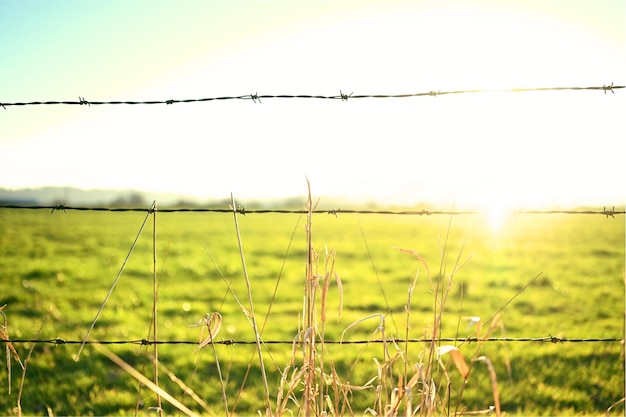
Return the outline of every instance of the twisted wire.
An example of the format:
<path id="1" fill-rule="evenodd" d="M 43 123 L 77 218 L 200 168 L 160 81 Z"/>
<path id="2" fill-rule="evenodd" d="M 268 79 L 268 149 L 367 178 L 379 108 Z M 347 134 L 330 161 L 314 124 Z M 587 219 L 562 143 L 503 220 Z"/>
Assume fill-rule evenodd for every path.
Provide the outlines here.
<path id="1" fill-rule="evenodd" d="M 561 338 L 550 335 L 546 337 L 506 337 L 482 338 L 475 337 L 465 338 L 442 338 L 434 339 L 426 338 L 422 339 L 352 340 L 343 341 L 331 340 L 324 340 L 324 344 L 335 345 L 349 345 L 395 343 L 447 343 L 462 342 L 466 343 L 499 342 L 512 342 L 517 343 L 521 342 L 558 343 L 624 343 L 624 337 L 602 338 Z M 125 345 L 129 344 L 136 345 L 198 345 L 199 341 L 181 340 L 151 340 L 145 339 L 119 340 L 89 340 L 85 341 L 77 340 L 67 340 L 60 338 L 53 339 L 0 339 L 0 343 L 11 344 L 28 343 L 62 345 L 86 344 L 113 345 Z M 256 340 L 239 340 L 225 339 L 218 341 L 213 341 L 212 344 L 221 345 L 256 345 Z M 265 340 L 261 343 L 268 345 L 293 345 L 294 340 Z"/>
<path id="2" fill-rule="evenodd" d="M 439 90 L 433 90 L 422 92 L 398 94 L 345 94 L 340 90 L 339 94 L 331 95 L 315 95 L 301 94 L 297 95 L 285 94 L 271 94 L 259 95 L 258 93 L 242 95 L 224 96 L 198 98 L 127 101 L 122 100 L 102 101 L 91 101 L 80 95 L 78 100 L 60 100 L 17 102 L 0 102 L 0 106 L 5 110 L 9 107 L 52 105 L 68 105 L 91 106 L 114 105 L 169 105 L 187 103 L 194 103 L 235 100 L 249 100 L 255 103 L 262 103 L 262 100 L 273 99 L 301 99 L 336 100 L 347 101 L 353 99 L 394 99 L 424 97 L 434 97 L 448 95 L 487 93 L 513 93 L 559 91 L 603 91 L 605 95 L 608 91 L 615 94 L 615 90 L 626 88 L 624 85 L 615 85 L 611 83 L 610 85 L 579 87 L 581 86 L 565 87 L 523 87 L 507 89 L 474 89 L 443 91 Z"/>
<path id="3" fill-rule="evenodd" d="M 341 214 L 366 214 L 389 215 L 471 215 L 480 214 L 480 211 L 470 211 L 420 210 L 380 210 L 358 209 L 338 209 L 322 209 L 312 210 L 313 214 L 327 214 L 337 216 Z M 82 207 L 68 206 L 64 204 L 50 205 L 20 205 L 6 204 L 0 205 L 0 209 L 48 210 L 51 214 L 55 212 L 80 211 L 123 212 L 153 212 L 158 210 L 145 207 Z M 614 218 L 618 215 L 626 214 L 626 211 L 613 208 L 605 207 L 601 210 L 512 210 L 513 215 L 534 214 L 565 214 L 578 215 L 582 214 L 593 215 L 601 215 Z M 242 206 L 234 210 L 241 215 L 252 214 L 266 214 L 270 213 L 281 214 L 307 214 L 308 210 L 298 209 L 247 209 Z M 189 207 L 185 208 L 159 208 L 158 213 L 202 212 L 233 213 L 233 208 L 212 208 Z"/>

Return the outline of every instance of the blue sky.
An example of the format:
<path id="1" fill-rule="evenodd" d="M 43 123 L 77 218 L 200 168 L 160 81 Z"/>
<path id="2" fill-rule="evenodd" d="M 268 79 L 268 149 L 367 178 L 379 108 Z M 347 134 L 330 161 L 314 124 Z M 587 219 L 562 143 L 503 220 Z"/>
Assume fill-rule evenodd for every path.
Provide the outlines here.
<path id="1" fill-rule="evenodd" d="M 232 101 L 150 106 L 34 106 L 0 108 L 0 188 L 66 185 L 88 188 L 132 188 L 222 198 L 233 193 L 243 199 L 304 195 L 308 176 L 315 194 L 379 200 L 394 203 L 434 202 L 526 208 L 548 204 L 622 204 L 624 200 L 623 169 L 625 90 L 602 92 L 489 93 L 403 99 L 369 99 L 341 101 L 297 100 Z M 423 1 L 213 2 L 193 1 L 0 1 L 0 103 L 42 100 L 160 100 L 260 94 L 393 94 L 464 89 L 507 89 L 519 87 L 626 85 L 626 7 L 624 1 Z"/>

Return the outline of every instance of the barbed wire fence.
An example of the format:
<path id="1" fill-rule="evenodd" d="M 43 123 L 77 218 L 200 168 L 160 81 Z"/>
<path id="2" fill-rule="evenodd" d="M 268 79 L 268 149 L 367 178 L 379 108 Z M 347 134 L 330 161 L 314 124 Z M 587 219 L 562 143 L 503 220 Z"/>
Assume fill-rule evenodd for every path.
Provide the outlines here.
<path id="1" fill-rule="evenodd" d="M 338 95 L 284 95 L 254 94 L 196 98 L 135 101 L 91 101 L 80 95 L 78 100 L 60 100 L 17 102 L 0 102 L 1 108 L 49 105 L 107 106 L 112 105 L 166 105 L 235 100 L 245 100 L 257 103 L 270 99 L 297 99 L 340 100 L 344 102 L 354 99 L 391 99 L 412 98 L 467 94 L 492 93 L 514 93 L 572 91 L 601 91 L 605 94 L 609 92 L 615 95 L 615 90 L 624 89 L 626 86 L 612 84 L 599 86 L 547 87 L 500 89 L 477 89 L 442 91 L 438 90 L 400 94 L 346 94 L 341 89 Z M 337 209 L 311 210 L 315 214 L 327 214 L 337 216 L 341 214 L 358 214 L 424 216 L 439 215 L 473 215 L 482 213 L 478 211 L 421 210 L 376 210 L 335 208 Z M 28 205 L 0 204 L 1 209 L 50 210 L 49 213 L 75 211 L 138 212 L 156 212 L 155 208 L 135 207 L 81 207 L 64 204 L 46 205 Z M 278 214 L 306 214 L 308 210 L 276 209 L 247 209 L 244 205 L 236 208 L 213 208 L 193 207 L 159 208 L 158 212 L 163 213 L 201 212 L 228 213 L 235 212 L 242 215 L 271 213 Z M 120 341 L 69 341 L 58 338 L 37 340 L 1 340 L 6 343 L 49 343 L 60 345 L 79 343 L 128 344 L 152 345 L 157 344 L 195 344 L 199 342 L 183 341 L 149 341 L 145 339 Z M 602 215 L 612 219 L 617 215 L 624 215 L 626 211 L 604 206 L 602 210 L 512 210 L 512 215 L 537 214 Z M 575 342 L 622 342 L 623 338 L 607 338 L 568 339 L 550 337 L 528 338 L 490 338 L 489 341 L 528 342 L 548 342 L 552 343 Z M 238 344 L 254 344 L 254 341 L 238 341 L 227 340 L 214 343 L 227 345 Z M 340 342 L 326 341 L 330 343 L 354 344 L 367 343 L 383 343 L 383 340 L 375 341 L 344 341 Z M 294 341 L 264 341 L 265 344 L 292 344 Z M 453 341 L 470 342 L 479 340 L 465 339 L 442 339 L 437 341 Z M 433 340 L 413 339 L 403 342 L 424 343 Z"/>
<path id="2" fill-rule="evenodd" d="M 615 94 L 615 90 L 624 89 L 626 85 L 611 85 L 593 86 L 516 88 L 495 90 L 476 89 L 443 91 L 437 90 L 400 94 L 363 94 L 345 93 L 341 90 L 335 95 L 280 95 L 255 93 L 239 95 L 196 98 L 131 101 L 118 100 L 110 101 L 89 100 L 82 96 L 75 100 L 55 100 L 0 102 L 0 107 L 5 110 L 14 107 L 45 106 L 103 106 L 126 105 L 167 105 L 238 100 L 251 101 L 256 104 L 268 100 L 293 99 L 338 100 L 344 102 L 361 99 L 392 99 L 415 98 L 468 94 L 498 93 L 561 92 L 565 91 L 586 92 L 600 92 Z M 65 204 L 40 205 L 0 204 L 0 210 L 49 210 L 51 214 L 74 211 L 86 211 L 166 213 L 200 212 L 231 213 L 250 215 L 269 213 L 280 214 L 325 214 L 337 216 L 341 214 L 359 214 L 412 216 L 451 215 L 477 215 L 480 211 L 420 210 L 375 210 L 338 208 L 321 210 L 267 209 L 248 209 L 244 206 L 233 208 L 178 207 L 156 209 L 155 204 L 151 208 L 141 207 L 109 207 L 73 206 Z M 624 343 L 624 337 L 602 338 L 565 338 L 550 335 L 542 337 L 523 337 L 519 338 L 499 337 L 479 338 L 475 337 L 430 339 L 426 338 L 410 339 L 344 340 L 324 340 L 326 344 L 348 345 L 386 343 L 390 342 L 403 343 L 459 342 L 466 343 L 491 342 L 540 343 Z M 139 345 L 143 346 L 166 345 L 198 345 L 199 341 L 179 340 L 153 340 L 145 339 L 111 340 L 69 340 L 58 337 L 53 339 L 34 338 L 22 339 L 13 339 L 1 337 L 0 344 L 9 345 L 30 343 L 39 344 L 49 344 L 57 346 L 94 344 L 109 345 Z M 513 215 L 529 214 L 599 215 L 614 219 L 618 216 L 626 214 L 625 210 L 605 207 L 601 210 L 512 210 Z M 227 340 L 212 340 L 214 345 L 252 345 L 258 343 L 253 340 Z M 262 340 L 264 345 L 293 345 L 294 340 Z"/>
<path id="3" fill-rule="evenodd" d="M 490 342 L 524 342 L 547 343 L 605 343 L 616 342 L 623 343 L 624 338 L 565 338 L 549 335 L 545 337 L 525 337 L 521 338 L 501 337 L 477 338 L 478 337 L 462 338 L 410 339 L 401 339 L 351 340 L 341 341 L 324 339 L 324 343 L 335 345 L 351 345 L 395 343 L 437 343 L 444 342 L 448 343 L 457 342 L 467 343 Z M 198 345 L 199 341 L 179 340 L 151 340 L 145 339 L 123 340 L 67 340 L 60 338 L 53 339 L 0 339 L 0 343 L 37 343 L 57 345 L 88 345 L 92 344 L 111 345 L 124 345 L 128 344 L 145 346 L 160 345 Z M 223 339 L 210 342 L 216 345 L 254 345 L 257 341 L 251 340 L 243 340 Z M 293 345 L 294 340 L 263 340 L 261 344 L 270 345 Z"/>
<path id="4" fill-rule="evenodd" d="M 128 105 L 169 105 L 187 103 L 194 103 L 235 100 L 246 100 L 262 104 L 262 100 L 275 99 L 305 99 L 328 100 L 338 100 L 345 101 L 357 99 L 393 99 L 427 97 L 434 97 L 450 95 L 487 93 L 516 93 L 562 91 L 601 91 L 605 93 L 610 92 L 615 94 L 615 90 L 624 89 L 626 85 L 616 85 L 612 83 L 608 85 L 580 87 L 582 86 L 564 87 L 533 87 L 529 88 L 523 87 L 507 89 L 476 89 L 443 91 L 439 90 L 432 90 L 414 93 L 394 94 L 357 94 L 351 93 L 347 94 L 340 90 L 339 94 L 331 95 L 295 95 L 289 94 L 279 95 L 254 93 L 242 95 L 224 96 L 197 98 L 132 101 L 115 100 L 111 101 L 91 101 L 80 95 L 78 100 L 58 100 L 19 102 L 0 102 L 0 107 L 6 110 L 10 107 L 66 105 L 91 106 Z"/>
<path id="5" fill-rule="evenodd" d="M 52 214 L 56 212 L 81 211 L 120 212 L 137 212 L 182 213 L 186 212 L 209 213 L 233 213 L 233 208 L 212 208 L 194 207 L 164 208 L 154 209 L 142 207 L 115 207 L 69 206 L 64 204 L 48 205 L 24 205 L 0 204 L 0 209 L 48 210 Z M 360 214 L 421 216 L 442 215 L 474 215 L 484 213 L 480 211 L 421 210 L 395 210 L 345 209 L 338 208 L 334 209 L 321 209 L 311 210 L 312 214 L 327 214 L 337 216 L 341 214 Z M 601 215 L 612 218 L 616 215 L 625 215 L 626 210 L 605 207 L 601 210 L 534 210 L 514 209 L 510 212 L 514 215 L 531 214 L 542 214 Z M 248 209 L 244 206 L 239 206 L 234 211 L 239 214 L 307 214 L 308 210 L 284 209 Z"/>
<path id="6" fill-rule="evenodd" d="M 303 209 L 247 209 L 243 206 L 232 208 L 206 208 L 198 207 L 156 208 L 156 201 L 149 207 L 80 207 L 63 204 L 47 205 L 20 205 L 0 204 L 0 210 L 50 210 L 50 214 L 72 211 L 111 212 L 145 212 L 148 216 L 158 213 L 236 213 L 240 215 L 272 214 L 325 214 L 337 216 L 341 214 L 388 215 L 398 216 L 477 215 L 481 211 L 403 210 L 324 209 L 307 210 Z M 542 337 L 491 337 L 487 338 L 473 337 L 437 338 L 438 339 L 422 338 L 403 339 L 399 338 L 358 340 L 324 340 L 328 345 L 353 345 L 394 343 L 432 343 L 449 342 L 472 343 L 484 342 L 545 343 L 624 343 L 624 337 L 594 338 L 566 338 L 549 335 Z M 0 338 L 0 343 L 7 345 L 28 343 L 43 344 L 51 344 L 56 346 L 101 344 L 102 345 L 139 345 L 144 346 L 167 345 L 198 345 L 199 341 L 181 340 L 153 340 L 145 339 L 113 340 L 69 340 L 58 337 L 53 339 L 18 339 Z M 546 215 L 560 214 L 565 215 L 601 215 L 610 218 L 626 214 L 625 209 L 605 208 L 601 210 L 512 210 L 513 214 Z M 225 339 L 212 341 L 213 344 L 230 346 L 239 345 L 253 345 L 257 342 L 253 340 L 242 340 Z M 294 340 L 262 340 L 264 345 L 293 345 Z"/>

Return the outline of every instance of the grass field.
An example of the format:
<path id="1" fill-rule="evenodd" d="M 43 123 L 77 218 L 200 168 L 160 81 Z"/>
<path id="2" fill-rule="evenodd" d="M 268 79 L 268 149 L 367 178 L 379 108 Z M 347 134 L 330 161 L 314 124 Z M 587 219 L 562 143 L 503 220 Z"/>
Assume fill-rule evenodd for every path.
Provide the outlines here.
<path id="1" fill-rule="evenodd" d="M 492 325 L 491 337 L 584 339 L 624 338 L 624 219 L 593 215 L 525 214 L 510 218 L 499 231 L 491 229 L 481 215 L 410 216 L 342 214 L 313 214 L 311 236 L 318 257 L 313 260 L 314 272 L 320 276 L 315 317 L 318 337 L 325 337 L 314 362 L 327 376 L 318 409 L 341 415 L 373 413 L 382 397 L 387 405 L 400 376 L 413 376 L 429 355 L 429 343 L 392 344 L 391 339 L 429 338 L 437 327 L 442 338 L 476 336 L 477 327 L 464 317 L 480 316 L 484 336 Z M 0 209 L 0 299 L 10 339 L 47 339 L 82 341 L 118 274 L 146 216 L 145 212 L 92 212 Z M 218 312 L 223 318 L 216 341 L 254 342 L 255 334 L 239 303 L 248 310 L 246 285 L 232 213 L 158 213 L 155 241 L 151 216 L 92 332 L 92 339 L 104 341 L 149 339 L 153 305 L 153 246 L 156 242 L 158 295 L 158 339 L 165 341 L 199 341 L 203 327 L 192 327 L 208 313 Z M 429 380 L 438 394 L 434 414 L 484 410 L 494 404 L 493 388 L 486 362 L 471 362 L 482 354 L 493 364 L 502 412 L 511 415 L 599 415 L 624 396 L 624 342 L 491 342 L 477 343 L 441 342 L 456 346 L 472 369 L 465 384 L 453 355 L 442 355 Z M 306 216 L 295 214 L 251 214 L 237 216 L 256 320 L 266 343 L 263 354 L 273 411 L 277 412 L 282 373 L 287 381 L 306 359 L 306 343 L 293 352 L 291 343 L 303 330 L 307 251 Z M 74 361 L 79 344 L 13 343 L 22 362 L 32 348 L 20 399 L 24 415 L 90 415 L 150 413 L 157 396 L 144 387 L 104 355 L 98 345 L 86 345 L 78 362 Z M 267 406 L 255 343 L 209 344 L 201 349 L 189 344 L 159 344 L 160 386 L 195 412 L 222 416 L 226 411 L 240 415 L 264 414 Z M 137 344 L 103 345 L 152 380 L 154 347 Z M 15 357 L 11 359 L 11 394 L 6 366 L 0 367 L 0 414 L 15 415 L 22 371 Z M 303 388 L 298 382 L 284 408 L 298 414 Z M 205 409 L 168 376 L 169 371 L 206 402 Z M 348 342 L 388 339 L 390 343 L 333 344 L 342 339 Z M 328 293 L 321 304 L 324 277 L 330 277 Z M 623 403 L 612 409 L 612 415 L 624 415 Z M 164 401 L 166 415 L 178 412 Z M 434 311 L 444 308 L 440 323 Z M 416 251 L 427 264 L 406 251 Z M 430 388 L 417 384 L 416 393 Z"/>

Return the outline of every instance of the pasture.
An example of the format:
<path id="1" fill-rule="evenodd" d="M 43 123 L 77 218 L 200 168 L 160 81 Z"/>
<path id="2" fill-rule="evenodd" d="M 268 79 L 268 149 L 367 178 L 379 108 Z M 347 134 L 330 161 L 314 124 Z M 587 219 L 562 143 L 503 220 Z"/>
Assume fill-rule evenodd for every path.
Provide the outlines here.
<path id="1" fill-rule="evenodd" d="M 509 415 L 549 415 L 600 414 L 624 397 L 624 342 L 584 340 L 624 338 L 624 218 L 595 215 L 525 214 L 510 217 L 497 231 L 480 214 L 456 215 L 313 214 L 308 234 L 306 214 L 251 213 L 237 216 L 256 321 L 265 344 L 262 349 L 273 413 L 303 412 L 303 382 L 293 376 L 307 358 L 304 336 L 308 236 L 316 253 L 311 262 L 316 283 L 314 313 L 319 390 L 315 410 L 337 415 L 379 414 L 392 400 L 394 386 L 420 372 L 435 344 L 402 340 L 476 337 L 536 339 L 531 341 L 439 342 L 443 345 L 455 345 L 472 368 L 465 384 L 455 356 L 442 354 L 430 369 L 429 385 L 416 384 L 413 393 L 418 399 L 428 388 L 437 393 L 431 414 L 486 410 L 494 404 L 493 381 L 483 356 L 493 365 L 501 411 Z M 196 344 L 158 344 L 159 385 L 192 410 L 206 415 L 251 415 L 266 411 L 266 399 L 252 327 L 242 260 L 232 213 L 157 213 L 155 234 L 151 215 L 90 335 L 92 340 L 126 342 L 106 345 L 86 344 L 78 361 L 73 361 L 80 344 L 16 342 L 12 344 L 23 363 L 29 355 L 20 401 L 24 415 L 155 414 L 156 396 L 105 356 L 101 349 L 111 351 L 152 380 L 155 348 L 140 341 L 152 340 L 153 280 L 157 282 L 157 325 L 159 341 L 197 342 L 208 336 L 206 326 L 191 327 L 210 313 L 219 313 L 222 321 L 214 341 L 199 349 Z M 10 340 L 45 340 L 82 341 L 120 271 L 147 214 L 143 212 L 48 211 L 0 209 L 0 299 Z M 11 394 L 7 366 L 0 367 L 0 414 L 15 415 L 23 369 L 11 354 Z M 163 400 L 162 409 L 169 415 L 178 411 Z M 613 415 L 623 414 L 623 403 L 612 410 Z M 427 414 L 424 404 L 417 414 Z"/>

